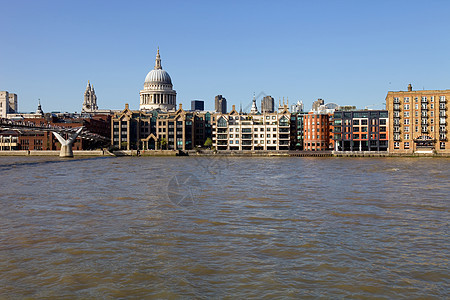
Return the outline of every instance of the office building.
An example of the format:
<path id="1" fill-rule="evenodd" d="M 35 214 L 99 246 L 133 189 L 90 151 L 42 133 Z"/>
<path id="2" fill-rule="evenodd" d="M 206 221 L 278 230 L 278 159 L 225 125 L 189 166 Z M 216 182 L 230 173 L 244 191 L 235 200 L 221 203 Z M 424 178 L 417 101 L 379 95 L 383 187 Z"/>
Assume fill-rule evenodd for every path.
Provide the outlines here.
<path id="1" fill-rule="evenodd" d="M 226 98 L 225 98 L 221 95 L 217 95 L 215 98 L 215 110 L 217 113 L 226 114 L 227 112 L 227 103 Z"/>
<path id="2" fill-rule="evenodd" d="M 204 101 L 202 100 L 192 100 L 191 103 L 191 110 L 194 111 L 204 111 Z"/>

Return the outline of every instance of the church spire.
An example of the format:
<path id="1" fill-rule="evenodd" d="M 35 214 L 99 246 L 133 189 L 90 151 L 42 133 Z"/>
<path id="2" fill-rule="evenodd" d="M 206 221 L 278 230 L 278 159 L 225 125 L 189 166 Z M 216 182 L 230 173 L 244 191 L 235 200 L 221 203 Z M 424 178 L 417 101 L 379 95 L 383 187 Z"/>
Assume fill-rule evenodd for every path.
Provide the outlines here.
<path id="1" fill-rule="evenodd" d="M 159 52 L 159 48 L 158 46 L 157 53 L 155 63 L 155 68 L 154 66 L 155 71 L 157 69 L 162 69 L 161 62 L 160 54 Z"/>

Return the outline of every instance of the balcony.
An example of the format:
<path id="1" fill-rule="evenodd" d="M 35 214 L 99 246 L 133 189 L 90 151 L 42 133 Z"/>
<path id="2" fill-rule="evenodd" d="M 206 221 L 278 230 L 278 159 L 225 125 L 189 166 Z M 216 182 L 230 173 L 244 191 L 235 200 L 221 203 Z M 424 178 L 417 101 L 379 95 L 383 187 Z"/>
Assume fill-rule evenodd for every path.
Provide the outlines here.
<path id="1" fill-rule="evenodd" d="M 400 127 L 394 127 L 393 132 L 396 133 L 400 133 L 401 132 Z"/>
<path id="2" fill-rule="evenodd" d="M 252 138 L 252 134 L 242 134 L 242 139 L 245 140 L 243 139 L 247 140 L 251 140 Z"/>
<path id="3" fill-rule="evenodd" d="M 399 104 L 394 104 L 393 109 L 395 111 L 400 111 L 401 109 Z"/>
<path id="4" fill-rule="evenodd" d="M 442 141 L 446 141 L 446 134 L 440 134 L 439 136 L 439 140 Z"/>
<path id="5" fill-rule="evenodd" d="M 400 100 L 399 99 L 395 99 L 394 97 L 393 103 L 395 104 L 399 104 L 400 102 Z"/>
<path id="6" fill-rule="evenodd" d="M 444 97 L 443 99 L 441 96 L 439 102 L 442 103 L 446 103 L 446 98 Z"/>
<path id="7" fill-rule="evenodd" d="M 394 134 L 394 140 L 396 141 L 400 141 L 400 135 L 398 134 Z"/>
<path id="8" fill-rule="evenodd" d="M 422 105 L 421 108 L 422 111 L 427 111 L 428 110 L 428 106 L 426 105 Z"/>
<path id="9" fill-rule="evenodd" d="M 428 128 L 426 127 L 422 127 L 421 132 L 424 133 L 428 133 Z"/>
<path id="10" fill-rule="evenodd" d="M 421 103 L 428 103 L 427 98 L 422 98 L 421 101 Z"/>

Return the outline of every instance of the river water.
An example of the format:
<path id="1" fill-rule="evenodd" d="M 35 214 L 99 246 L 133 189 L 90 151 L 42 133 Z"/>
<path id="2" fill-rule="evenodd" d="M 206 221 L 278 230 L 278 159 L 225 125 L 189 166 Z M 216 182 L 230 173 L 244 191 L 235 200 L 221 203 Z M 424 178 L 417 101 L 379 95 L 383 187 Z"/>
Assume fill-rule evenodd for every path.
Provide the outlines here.
<path id="1" fill-rule="evenodd" d="M 71 159 L 28 157 L 0 157 L 0 298 L 231 298 L 235 299 L 260 298 L 448 298 L 450 278 L 449 261 L 450 160 L 443 158 L 312 158 L 152 157 Z"/>

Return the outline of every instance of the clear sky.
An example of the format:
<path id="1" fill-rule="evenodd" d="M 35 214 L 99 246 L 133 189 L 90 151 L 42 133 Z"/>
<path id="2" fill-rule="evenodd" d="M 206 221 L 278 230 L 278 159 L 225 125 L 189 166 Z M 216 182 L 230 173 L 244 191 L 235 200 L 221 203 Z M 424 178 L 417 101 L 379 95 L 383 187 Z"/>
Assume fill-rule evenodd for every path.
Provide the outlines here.
<path id="1" fill-rule="evenodd" d="M 450 1 L 367 1 L 111 1 L 45 1 L 0 0 L 1 13 L 0 20 L 0 89 L 18 94 L 20 112 L 34 111 L 40 98 L 44 111 L 80 111 L 87 82 L 93 83 L 97 94 L 99 108 L 122 109 L 127 102 L 133 110 L 139 108 L 139 92 L 142 88 L 146 74 L 153 68 L 157 47 L 160 47 L 162 66 L 171 76 L 177 95 L 177 102 L 188 108 L 192 99 L 205 99 L 205 109 L 214 109 L 214 95 L 221 94 L 228 99 L 228 109 L 233 105 L 247 107 L 254 93 L 258 95 L 263 92 L 276 98 L 288 97 L 290 103 L 301 99 L 305 104 L 305 109 L 309 110 L 313 101 L 319 98 L 342 105 L 354 105 L 360 108 L 376 104 L 369 108 L 381 108 L 388 90 L 406 90 L 408 83 L 412 83 L 414 89 L 450 89 Z"/>

